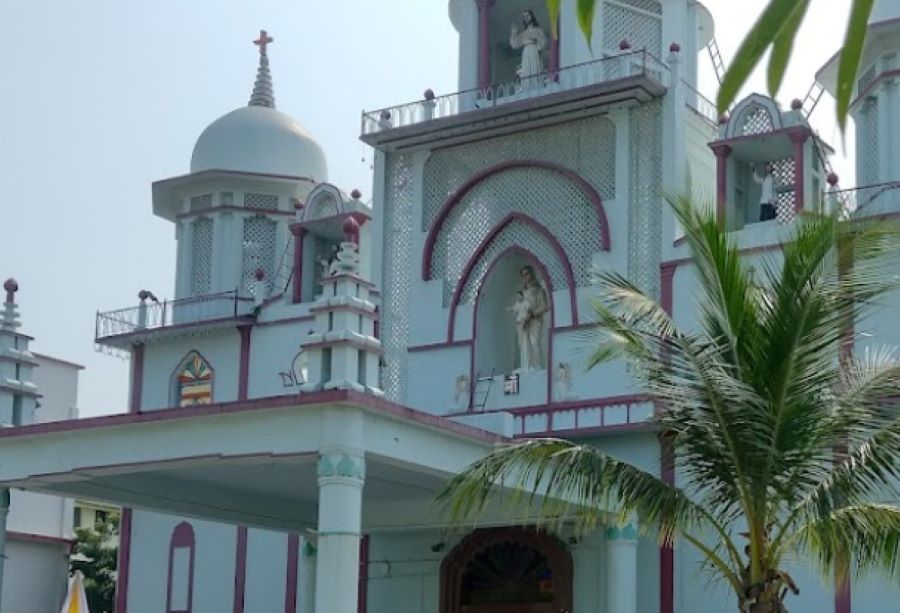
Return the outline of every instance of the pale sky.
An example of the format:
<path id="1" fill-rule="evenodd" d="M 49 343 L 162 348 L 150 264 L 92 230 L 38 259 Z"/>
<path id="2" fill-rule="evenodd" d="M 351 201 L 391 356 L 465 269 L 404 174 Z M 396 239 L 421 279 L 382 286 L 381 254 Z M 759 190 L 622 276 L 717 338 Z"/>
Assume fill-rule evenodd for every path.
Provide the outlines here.
<path id="1" fill-rule="evenodd" d="M 0 281 L 12 275 L 19 281 L 23 331 L 35 337 L 34 350 L 83 364 L 79 404 L 82 416 L 126 411 L 127 362 L 93 350 L 94 312 L 136 305 L 138 290 L 147 288 L 162 298 L 173 296 L 175 245 L 172 225 L 151 215 L 150 182 L 187 173 L 193 144 L 204 127 L 223 114 L 248 102 L 258 57 L 251 42 L 262 27 L 275 38 L 270 54 L 277 107 L 300 121 L 322 145 L 329 159 L 330 180 L 348 191 L 358 187 L 368 200 L 371 194 L 371 155 L 358 139 L 360 111 L 418 99 L 427 87 L 439 94 L 456 91 L 457 38 L 447 16 L 447 0 L 220 0 L 204 2 L 181 0 L 0 0 L 0 260 Z M 816 69 L 839 48 L 850 0 L 814 0 L 779 99 L 784 106 L 807 92 Z M 716 19 L 717 37 L 726 63 L 765 2 L 761 0 L 704 0 Z M 845 187 L 853 184 L 852 162 L 845 157 L 835 125 L 833 99 L 826 96 L 811 121 L 840 152 L 835 164 Z M 707 55 L 701 56 L 701 91 L 713 99 L 716 86 Z M 760 72 L 746 90 L 765 92 L 764 77 Z"/>

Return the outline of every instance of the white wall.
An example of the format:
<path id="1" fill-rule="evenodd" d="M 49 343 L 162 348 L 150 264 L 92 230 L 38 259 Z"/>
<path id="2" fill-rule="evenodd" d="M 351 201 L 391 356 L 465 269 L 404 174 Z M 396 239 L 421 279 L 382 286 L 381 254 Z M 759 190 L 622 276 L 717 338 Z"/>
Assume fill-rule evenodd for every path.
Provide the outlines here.
<path id="1" fill-rule="evenodd" d="M 7 559 L 5 563 L 1 613 L 58 613 L 65 595 L 68 565 L 68 547 L 63 544 L 42 543 L 18 540 L 13 537 L 7 541 L 6 550 Z"/>
<path id="2" fill-rule="evenodd" d="M 247 564 L 245 602 L 246 613 L 280 611 L 284 609 L 286 589 L 286 573 L 288 538 L 286 534 L 262 530 L 252 529 L 248 531 L 247 552 Z"/>

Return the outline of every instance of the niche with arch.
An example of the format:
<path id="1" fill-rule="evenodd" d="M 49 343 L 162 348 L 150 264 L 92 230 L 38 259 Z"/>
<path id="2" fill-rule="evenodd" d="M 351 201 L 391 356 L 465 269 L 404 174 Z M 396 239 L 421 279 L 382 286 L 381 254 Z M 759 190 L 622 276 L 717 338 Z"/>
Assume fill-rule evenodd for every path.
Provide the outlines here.
<path id="1" fill-rule="evenodd" d="M 179 364 L 173 375 L 172 386 L 173 405 L 180 407 L 209 404 L 213 403 L 213 386 L 214 372 L 207 360 L 196 351 L 191 351 Z"/>

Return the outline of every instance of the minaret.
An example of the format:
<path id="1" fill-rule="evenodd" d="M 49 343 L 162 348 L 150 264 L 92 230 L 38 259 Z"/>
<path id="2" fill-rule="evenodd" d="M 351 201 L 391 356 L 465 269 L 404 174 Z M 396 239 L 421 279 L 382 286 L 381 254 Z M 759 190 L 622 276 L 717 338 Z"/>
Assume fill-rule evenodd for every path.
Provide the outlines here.
<path id="1" fill-rule="evenodd" d="M 248 106 L 262 106 L 270 108 L 275 108 L 274 92 L 267 52 L 267 44 L 274 42 L 274 38 L 268 35 L 265 30 L 261 30 L 259 38 L 253 42 L 258 46 L 260 51 L 258 71 Z"/>
<path id="2" fill-rule="evenodd" d="M 34 422 L 39 396 L 37 388 L 31 380 L 33 369 L 39 364 L 27 347 L 32 338 L 18 331 L 20 325 L 18 311 L 14 296 L 18 290 L 18 283 L 13 279 L 8 279 L 3 285 L 6 295 L 0 319 L 0 426 L 6 427 L 26 425 Z"/>
<path id="3" fill-rule="evenodd" d="M 381 343 L 375 336 L 376 308 L 370 297 L 371 283 L 359 277 L 359 223 L 351 216 L 343 224 L 344 238 L 329 276 L 321 280 L 323 295 L 313 303 L 309 311 L 315 315 L 315 332 L 301 340 L 301 345 L 308 354 L 308 379 L 302 390 L 307 391 L 335 389 L 352 390 L 382 395 L 378 380 Z"/>

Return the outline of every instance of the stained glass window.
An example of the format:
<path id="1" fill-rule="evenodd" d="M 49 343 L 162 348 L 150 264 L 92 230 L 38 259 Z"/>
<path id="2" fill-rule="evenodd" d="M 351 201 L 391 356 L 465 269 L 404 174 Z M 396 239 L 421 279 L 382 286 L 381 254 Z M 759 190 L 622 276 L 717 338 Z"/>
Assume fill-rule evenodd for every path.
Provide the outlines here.
<path id="1" fill-rule="evenodd" d="M 195 405 L 212 404 L 213 371 L 207 362 L 196 352 L 192 352 L 183 362 L 176 375 L 177 405 L 182 407 Z"/>

